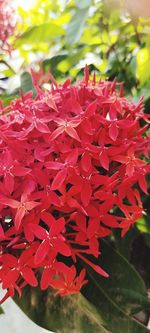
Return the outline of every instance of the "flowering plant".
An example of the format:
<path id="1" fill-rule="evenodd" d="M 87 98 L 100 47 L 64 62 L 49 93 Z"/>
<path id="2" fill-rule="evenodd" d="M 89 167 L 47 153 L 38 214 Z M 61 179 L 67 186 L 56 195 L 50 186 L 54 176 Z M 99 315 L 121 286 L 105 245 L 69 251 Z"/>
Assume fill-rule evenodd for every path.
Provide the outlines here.
<path id="1" fill-rule="evenodd" d="M 10 0 L 0 0 L 0 48 L 2 48 L 4 50 L 10 51 L 10 47 L 8 39 L 10 38 L 8 37 L 13 36 L 16 25 L 16 13 L 15 8 Z"/>
<path id="2" fill-rule="evenodd" d="M 98 258 L 104 257 L 101 248 L 101 239 L 112 234 L 113 229 L 120 229 L 122 238 L 127 232 L 143 214 L 143 207 L 141 199 L 141 192 L 147 193 L 147 185 L 145 177 L 150 170 L 147 160 L 150 147 L 150 140 L 147 132 L 149 115 L 143 113 L 143 98 L 136 105 L 124 97 L 123 87 L 122 83 L 103 81 L 96 81 L 95 73 L 91 80 L 86 66 L 84 79 L 72 85 L 69 80 L 59 86 L 52 77 L 51 91 L 45 91 L 38 87 L 33 77 L 36 94 L 34 99 L 31 92 L 24 94 L 20 93 L 20 97 L 13 101 L 6 108 L 1 105 L 0 128 L 1 135 L 0 148 L 0 243 L 1 250 L 0 261 L 0 280 L 3 289 L 8 289 L 1 303 L 9 296 L 14 296 L 16 290 L 20 297 L 26 284 L 36 288 L 39 282 L 42 291 L 51 286 L 60 296 L 78 293 L 83 286 L 88 283 L 86 273 L 88 266 L 105 278 L 109 278 L 109 270 L 105 271 L 98 262 Z"/>

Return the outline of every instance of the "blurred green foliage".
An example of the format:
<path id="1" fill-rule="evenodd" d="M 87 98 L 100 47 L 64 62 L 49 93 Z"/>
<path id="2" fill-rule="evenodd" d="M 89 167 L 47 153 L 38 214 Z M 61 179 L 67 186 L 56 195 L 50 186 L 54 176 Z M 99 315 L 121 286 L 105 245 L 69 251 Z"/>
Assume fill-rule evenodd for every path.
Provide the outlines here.
<path id="1" fill-rule="evenodd" d="M 17 49 L 17 55 L 20 59 L 20 63 L 17 68 L 17 74 L 23 72 L 30 65 L 41 64 L 44 71 L 51 71 L 56 78 L 62 80 L 65 76 L 70 76 L 73 80 L 82 73 L 83 67 L 88 64 L 91 70 L 98 72 L 101 78 L 107 78 L 112 79 L 115 77 L 120 81 L 125 83 L 126 94 L 134 96 L 135 100 L 143 93 L 148 101 L 150 98 L 150 91 L 149 87 L 150 77 L 150 27 L 148 19 L 134 17 L 127 9 L 124 5 L 125 2 L 120 0 L 72 0 L 68 1 L 62 0 L 36 0 L 31 8 L 28 12 L 20 6 L 18 10 L 20 18 L 16 31 L 16 36 L 12 38 L 12 46 Z M 14 75 L 10 68 L 4 65 L 1 74 L 2 78 L 10 77 Z M 5 55 L 1 53 L 1 59 L 5 59 Z M 13 69 L 13 59 L 11 59 L 12 66 Z M 8 65 L 11 60 L 7 59 Z"/>

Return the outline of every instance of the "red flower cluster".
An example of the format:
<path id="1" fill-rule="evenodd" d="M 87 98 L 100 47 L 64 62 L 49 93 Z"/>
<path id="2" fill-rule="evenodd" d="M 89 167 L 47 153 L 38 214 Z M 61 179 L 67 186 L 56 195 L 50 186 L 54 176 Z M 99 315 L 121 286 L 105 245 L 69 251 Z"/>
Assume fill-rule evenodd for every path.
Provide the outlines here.
<path id="1" fill-rule="evenodd" d="M 9 50 L 10 48 L 8 41 L 8 38 L 13 35 L 16 24 L 16 13 L 14 8 L 12 5 L 12 1 L 10 0 L 0 0 L 0 46 L 4 49 L 5 49 Z"/>
<path id="2" fill-rule="evenodd" d="M 85 283 L 85 269 L 79 270 L 78 260 L 83 261 L 104 277 L 109 276 L 100 266 L 92 263 L 92 257 L 99 258 L 99 239 L 112 233 L 112 228 L 120 228 L 123 236 L 142 214 L 143 209 L 140 197 L 140 192 L 148 193 L 145 177 L 150 171 L 150 167 L 146 161 L 150 147 L 150 140 L 146 133 L 148 125 L 144 125 L 148 120 L 148 115 L 143 113 L 143 103 L 142 98 L 137 105 L 124 98 L 122 85 L 115 82 L 104 81 L 96 82 L 95 74 L 91 81 L 86 67 L 84 80 L 72 85 L 68 79 L 63 85 L 57 85 L 54 79 L 50 91 L 42 91 L 39 87 L 35 86 L 37 92 L 35 100 L 30 92 L 13 101 L 8 107 L 1 108 L 0 125 L 0 244 L 1 251 L 0 262 L 0 280 L 3 289 L 8 289 L 5 299 L 10 295 L 14 295 L 16 289 L 20 295 L 23 287 L 27 284 L 35 287 L 38 283 L 37 277 L 41 276 L 40 281 L 41 290 L 51 286 L 62 295 L 78 292 Z"/>

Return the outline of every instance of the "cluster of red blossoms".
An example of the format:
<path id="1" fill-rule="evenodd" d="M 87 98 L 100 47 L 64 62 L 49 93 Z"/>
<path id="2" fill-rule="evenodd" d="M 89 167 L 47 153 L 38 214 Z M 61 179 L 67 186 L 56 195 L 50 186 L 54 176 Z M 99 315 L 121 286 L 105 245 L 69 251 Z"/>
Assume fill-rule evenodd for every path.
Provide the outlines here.
<path id="1" fill-rule="evenodd" d="M 13 296 L 16 289 L 21 296 L 22 288 L 28 284 L 36 288 L 39 282 L 42 290 L 52 286 L 60 295 L 75 293 L 87 282 L 85 269 L 79 270 L 78 262 L 85 261 L 85 266 L 89 265 L 99 274 L 108 277 L 107 273 L 95 262 L 100 254 L 99 243 L 100 239 L 111 234 L 113 228 L 121 228 L 122 237 L 144 213 L 140 196 L 141 192 L 147 193 L 147 186 L 145 177 L 150 171 L 150 167 L 147 162 L 148 154 L 150 147 L 150 138 L 146 133 L 148 126 L 148 115 L 143 113 L 143 99 L 136 105 L 124 97 L 122 84 L 106 81 L 96 82 L 95 74 L 91 80 L 86 67 L 84 80 L 72 85 L 68 79 L 64 84 L 58 86 L 54 79 L 50 91 L 44 91 L 35 85 L 37 95 L 34 99 L 30 92 L 11 102 L 8 107 L 1 107 L 0 127 L 0 280 L 3 289 L 8 289 L 3 301 L 9 296 Z"/>
<path id="2" fill-rule="evenodd" d="M 13 35 L 15 27 L 16 27 L 16 13 L 14 7 L 12 6 L 12 2 L 14 1 L 8 0 L 0 0 L 0 47 L 2 47 L 2 49 L 6 49 L 6 50 L 10 49 L 9 43 L 8 42 L 8 38 Z"/>

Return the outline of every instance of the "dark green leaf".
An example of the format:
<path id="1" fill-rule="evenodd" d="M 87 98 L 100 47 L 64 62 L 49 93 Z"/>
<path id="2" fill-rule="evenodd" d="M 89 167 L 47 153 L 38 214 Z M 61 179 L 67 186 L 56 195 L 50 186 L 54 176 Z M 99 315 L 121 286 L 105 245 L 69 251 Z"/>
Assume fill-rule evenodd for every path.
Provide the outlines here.
<path id="1" fill-rule="evenodd" d="M 95 281 L 99 281 L 99 285 L 109 298 L 127 314 L 137 313 L 139 309 L 143 309 L 149 307 L 150 309 L 150 303 L 147 298 L 144 282 L 138 273 L 134 268 L 124 257 L 105 241 L 101 241 L 101 250 L 102 254 L 100 264 L 109 274 L 109 278 L 105 279 L 100 277 L 93 271 L 90 272 L 90 275 Z M 88 271 L 90 269 L 87 267 Z M 91 279 L 89 284 L 91 284 Z"/>
<path id="2" fill-rule="evenodd" d="M 0 308 L 0 314 L 4 314 L 4 312 L 1 306 Z"/>
<path id="3" fill-rule="evenodd" d="M 117 229 L 115 229 L 114 228 L 113 233 L 115 240 L 115 245 L 118 251 L 122 255 L 129 260 L 130 260 L 132 245 L 135 239 L 138 237 L 139 233 L 136 228 L 132 228 L 124 237 L 121 237 L 121 231 Z"/>
<path id="4" fill-rule="evenodd" d="M 149 248 L 150 246 L 150 233 L 145 233 L 143 234 L 143 238 L 145 242 L 145 243 Z"/>
<path id="5" fill-rule="evenodd" d="M 43 292 L 37 289 L 27 287 L 24 291 L 21 299 L 16 298 L 16 302 L 27 315 L 37 324 L 49 330 L 55 331 L 57 333 L 92 333 L 90 332 L 99 333 L 111 333 L 103 327 L 104 323 L 101 318 L 96 308 L 85 299 L 81 294 L 63 297 L 58 296 L 50 288 L 47 292 Z"/>
<path id="6" fill-rule="evenodd" d="M 108 324 L 109 330 L 110 328 L 111 333 L 148 333 L 149 331 L 148 329 L 139 323 L 128 315 L 124 313 L 121 309 L 111 298 L 107 292 L 108 291 L 101 286 L 100 280 L 99 282 L 97 277 L 96 280 L 91 273 L 89 276 L 90 278 L 90 282 L 89 287 L 84 288 L 84 294 L 95 306 L 103 318 Z"/>
<path id="7" fill-rule="evenodd" d="M 50 71 L 54 76 L 55 77 L 56 77 L 60 76 L 60 72 L 58 68 L 57 69 L 57 65 L 66 59 L 68 59 L 68 58 L 67 54 L 59 54 L 55 56 L 54 57 L 45 59 L 42 64 L 42 65 L 44 72 L 46 72 Z"/>

